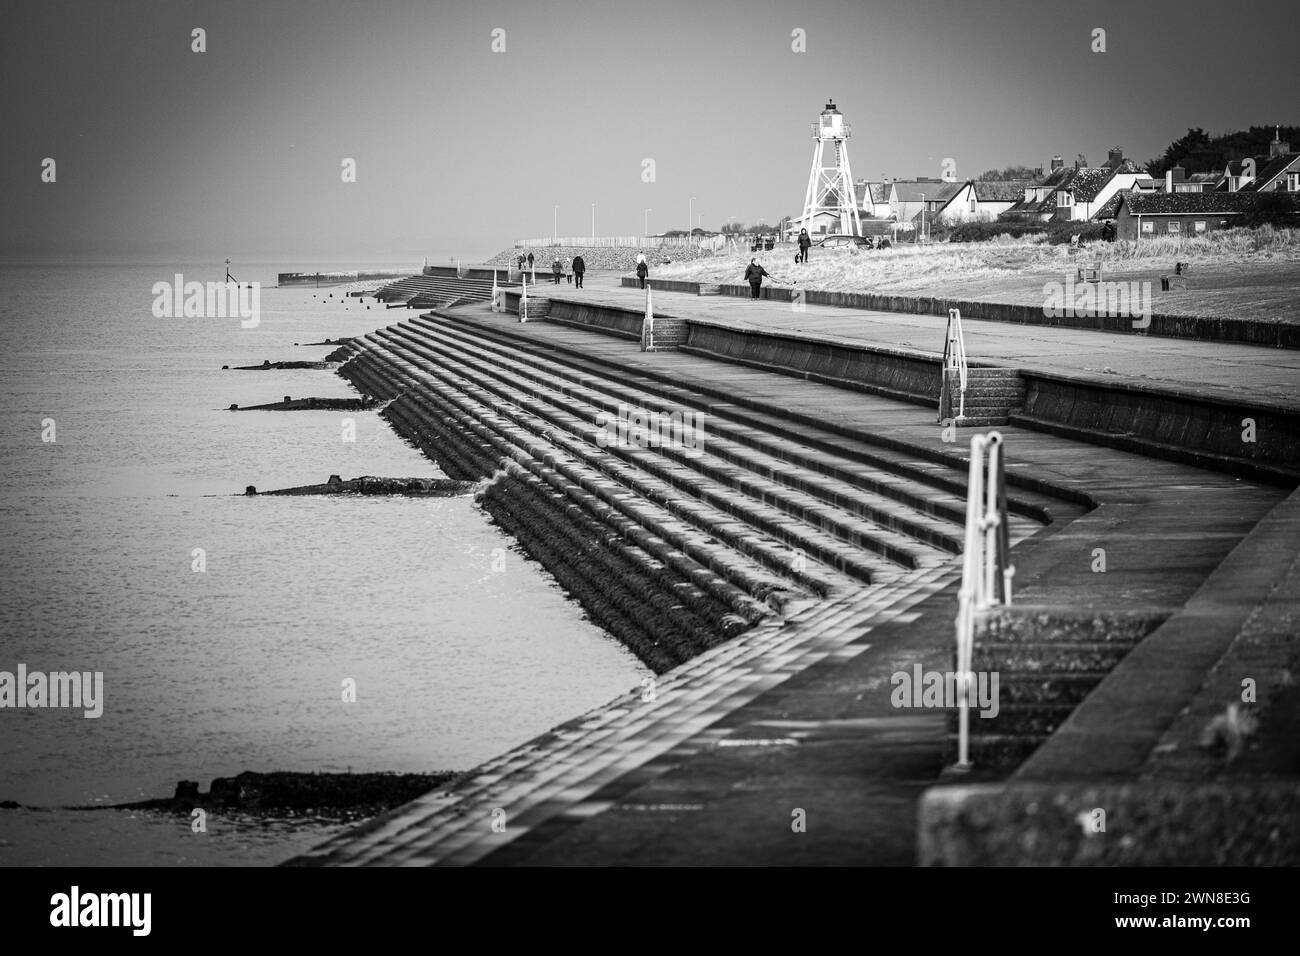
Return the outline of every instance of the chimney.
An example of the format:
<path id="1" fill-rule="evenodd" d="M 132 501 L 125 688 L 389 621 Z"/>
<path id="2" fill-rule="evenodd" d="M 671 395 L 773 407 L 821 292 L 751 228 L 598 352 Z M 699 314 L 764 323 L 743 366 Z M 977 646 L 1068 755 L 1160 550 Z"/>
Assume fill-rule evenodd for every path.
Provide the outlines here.
<path id="1" fill-rule="evenodd" d="M 1270 144 L 1270 149 L 1269 158 L 1273 159 L 1291 152 L 1289 142 L 1280 141 L 1280 128 L 1275 125 L 1275 138 Z"/>
<path id="2" fill-rule="evenodd" d="M 1063 168 L 1064 165 L 1063 158 L 1058 155 L 1051 158 L 1050 171 L 1053 173 Z"/>
<path id="3" fill-rule="evenodd" d="M 1122 148 L 1117 146 L 1111 148 L 1108 153 L 1108 158 L 1107 165 L 1112 169 L 1118 168 L 1123 162 Z"/>
<path id="4" fill-rule="evenodd" d="M 1186 182 L 1186 173 L 1185 168 L 1180 165 L 1176 165 L 1169 170 L 1169 172 L 1172 176 L 1172 181 L 1177 184 Z"/>

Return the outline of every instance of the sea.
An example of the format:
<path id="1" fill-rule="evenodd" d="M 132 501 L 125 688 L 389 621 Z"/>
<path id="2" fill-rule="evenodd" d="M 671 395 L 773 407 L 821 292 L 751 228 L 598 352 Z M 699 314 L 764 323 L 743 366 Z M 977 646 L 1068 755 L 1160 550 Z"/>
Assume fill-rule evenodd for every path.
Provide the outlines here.
<path id="1" fill-rule="evenodd" d="M 473 497 L 246 497 L 242 492 L 323 483 L 329 475 L 442 476 L 436 464 L 397 437 L 376 411 L 231 412 L 230 408 L 300 397 L 354 397 L 354 390 L 331 370 L 235 371 L 234 366 L 324 358 L 331 348 L 306 344 L 373 331 L 411 314 L 345 296 L 339 287 L 276 286 L 277 272 L 420 268 L 420 259 L 329 260 L 269 256 L 230 265 L 237 280 L 260 283 L 259 319 L 157 316 L 158 283 L 222 281 L 227 264 L 212 258 L 67 260 L 0 259 L 0 672 L 102 673 L 102 715 L 71 708 L 0 706 L 0 866 L 262 866 L 284 862 L 338 832 L 345 825 L 305 819 L 261 820 L 209 812 L 201 827 L 189 816 L 106 808 L 110 805 L 171 796 L 180 780 L 209 782 L 245 771 L 424 772 L 463 771 L 638 686 L 649 670 L 603 630 L 481 510 Z"/>

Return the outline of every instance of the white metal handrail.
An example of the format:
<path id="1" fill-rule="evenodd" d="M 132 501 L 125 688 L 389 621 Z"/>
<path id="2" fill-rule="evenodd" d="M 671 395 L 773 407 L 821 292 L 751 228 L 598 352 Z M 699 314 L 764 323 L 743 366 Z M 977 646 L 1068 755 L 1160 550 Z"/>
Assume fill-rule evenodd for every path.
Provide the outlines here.
<path id="1" fill-rule="evenodd" d="M 1009 557 L 1010 545 L 1002 451 L 1003 439 L 998 431 L 972 436 L 971 440 L 962 581 L 956 622 L 958 707 L 958 768 L 969 769 L 969 707 L 975 676 L 972 669 L 975 619 L 995 604 L 1012 604 L 1011 579 L 1015 572 Z"/>
<path id="2" fill-rule="evenodd" d="M 652 304 L 651 286 L 648 280 L 646 286 L 646 303 L 641 335 L 641 351 L 654 351 L 654 320 Z"/>
<path id="3" fill-rule="evenodd" d="M 968 383 L 968 365 L 959 309 L 950 308 L 943 356 L 940 407 L 941 416 L 951 408 L 951 389 L 949 383 L 949 371 L 957 371 L 959 386 L 957 421 L 964 419 L 964 398 Z"/>

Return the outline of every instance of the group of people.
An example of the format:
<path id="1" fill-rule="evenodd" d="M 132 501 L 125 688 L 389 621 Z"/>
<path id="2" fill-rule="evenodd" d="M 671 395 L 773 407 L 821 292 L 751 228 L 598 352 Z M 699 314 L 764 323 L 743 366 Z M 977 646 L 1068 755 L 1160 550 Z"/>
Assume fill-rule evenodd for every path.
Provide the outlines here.
<path id="1" fill-rule="evenodd" d="M 586 267 L 583 257 L 579 255 L 571 259 L 555 257 L 552 265 L 553 283 L 559 285 L 563 277 L 577 288 L 582 288 Z M 533 252 L 517 255 L 517 265 L 520 271 L 530 271 L 534 269 L 535 258 Z"/>
<path id="2" fill-rule="evenodd" d="M 560 284 L 562 278 L 581 289 L 585 270 L 585 261 L 580 254 L 571 260 L 566 257 L 563 261 L 558 257 L 553 260 L 552 269 L 555 284 Z"/>
<path id="3" fill-rule="evenodd" d="M 559 284 L 564 276 L 578 288 L 583 288 L 583 278 L 586 270 L 585 261 L 580 254 L 571 259 L 554 258 L 552 270 L 554 284 Z M 759 299 L 762 280 L 772 276 L 757 262 L 755 257 L 751 261 L 744 274 L 745 280 L 751 285 L 752 298 Z M 648 263 L 644 252 L 638 252 L 635 265 L 635 272 L 638 279 L 640 288 L 645 289 L 648 275 Z M 806 230 L 802 230 L 799 237 L 800 255 L 795 261 L 807 261 L 807 250 L 811 243 Z M 518 267 L 522 272 L 526 267 L 532 271 L 534 264 L 534 255 L 530 252 L 516 257 Z"/>

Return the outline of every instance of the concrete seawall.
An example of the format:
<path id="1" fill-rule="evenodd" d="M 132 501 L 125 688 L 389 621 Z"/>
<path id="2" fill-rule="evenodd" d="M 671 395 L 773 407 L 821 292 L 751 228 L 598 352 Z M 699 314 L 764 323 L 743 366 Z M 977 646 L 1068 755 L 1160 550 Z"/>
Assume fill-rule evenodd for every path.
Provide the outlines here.
<path id="1" fill-rule="evenodd" d="M 1163 314 L 1152 314 L 1149 327 L 1138 329 L 1130 317 L 1089 314 L 1055 317 L 1047 316 L 1042 307 L 939 297 L 802 290 L 804 303 L 873 311 L 944 316 L 953 308 L 960 309 L 963 319 L 975 319 L 1033 326 L 1089 329 L 1116 333 L 1239 343 L 1300 350 L 1300 325 L 1263 320 Z M 743 283 L 713 285 L 691 281 L 656 279 L 651 275 L 653 288 L 699 295 L 701 285 L 718 290 L 718 294 L 744 298 L 752 296 L 748 285 Z M 783 302 L 793 301 L 794 290 L 775 287 L 763 287 L 761 298 Z M 637 280 L 624 276 L 622 286 L 633 287 Z"/>

